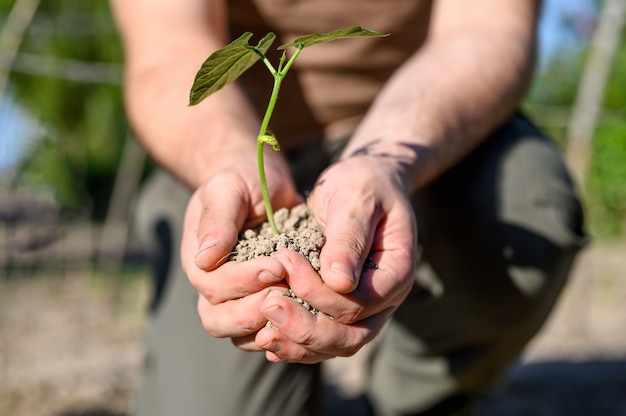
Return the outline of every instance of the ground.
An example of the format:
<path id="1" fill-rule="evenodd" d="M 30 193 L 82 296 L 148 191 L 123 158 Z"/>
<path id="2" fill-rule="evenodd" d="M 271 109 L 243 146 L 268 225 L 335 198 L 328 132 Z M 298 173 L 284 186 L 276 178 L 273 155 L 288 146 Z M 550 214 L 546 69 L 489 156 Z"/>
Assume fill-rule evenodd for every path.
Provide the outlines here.
<path id="1" fill-rule="evenodd" d="M 143 270 L 126 271 L 122 280 L 111 280 L 85 267 L 8 278 L 0 275 L 0 415 L 25 416 L 127 416 L 142 357 L 142 344 L 148 288 Z M 596 244 L 581 255 L 570 282 L 549 322 L 531 344 L 502 387 L 487 400 L 480 416 L 513 415 L 626 415 L 626 307 L 626 243 L 613 244 Z"/>

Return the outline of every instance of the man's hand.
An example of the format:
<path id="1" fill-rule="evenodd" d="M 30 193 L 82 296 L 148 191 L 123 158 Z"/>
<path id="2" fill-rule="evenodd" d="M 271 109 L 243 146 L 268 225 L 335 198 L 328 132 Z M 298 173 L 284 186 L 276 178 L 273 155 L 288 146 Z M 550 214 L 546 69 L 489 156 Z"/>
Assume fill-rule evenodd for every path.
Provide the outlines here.
<path id="1" fill-rule="evenodd" d="M 290 250 L 280 251 L 275 257 L 286 270 L 286 281 L 296 294 L 316 308 L 335 318 L 313 315 L 289 297 L 281 296 L 280 289 L 270 289 L 262 303 L 262 311 L 276 328 L 262 328 L 255 337 L 256 345 L 266 350 L 268 360 L 313 363 L 337 356 L 350 356 L 374 338 L 407 295 L 413 283 L 413 276 L 416 260 L 416 232 L 414 216 L 402 181 L 393 162 L 372 156 L 362 155 L 346 159 L 332 166 L 323 173 L 309 199 L 309 204 L 325 230 L 326 241 L 321 254 L 322 267 L 319 276 L 303 257 Z M 375 263 L 375 268 L 362 268 L 368 259 Z"/>
<path id="2" fill-rule="evenodd" d="M 181 250 L 182 266 L 189 280 L 199 293 L 198 310 L 204 328 L 214 337 L 231 337 L 236 345 L 244 349 L 251 349 L 247 345 L 252 344 L 253 334 L 266 323 L 267 319 L 262 315 L 261 308 L 270 286 L 285 287 L 281 282 L 285 275 L 284 266 L 277 260 L 268 256 L 240 263 L 227 261 L 240 231 L 258 225 L 266 218 L 254 159 L 242 158 L 222 164 L 224 168 L 196 190 L 188 203 L 183 231 Z M 283 169 L 272 169 L 270 162 L 267 171 L 268 184 L 275 207 L 290 207 L 302 201 L 289 177 Z"/>

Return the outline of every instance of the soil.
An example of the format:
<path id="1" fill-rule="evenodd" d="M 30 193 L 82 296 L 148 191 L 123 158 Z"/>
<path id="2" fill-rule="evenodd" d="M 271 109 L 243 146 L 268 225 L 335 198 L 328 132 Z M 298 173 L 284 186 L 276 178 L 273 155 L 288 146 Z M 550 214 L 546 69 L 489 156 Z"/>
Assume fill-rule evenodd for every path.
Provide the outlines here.
<path id="1" fill-rule="evenodd" d="M 0 415 L 27 416 L 127 416 L 143 355 L 143 337 L 149 290 L 147 274 L 143 269 L 125 272 L 118 280 L 96 272 L 90 267 L 80 267 L 25 271 L 19 276 L 0 275 Z M 626 416 L 626 307 L 626 242 L 608 244 L 595 244 L 581 255 L 569 283 L 548 323 L 529 346 L 502 386 L 490 396 L 479 416 L 522 415 L 593 415 Z M 332 381 L 334 398 L 324 416 L 339 414 L 358 414 L 358 401 L 364 373 L 363 364 L 367 349 L 351 359 L 331 360 L 325 366 L 326 382 Z M 350 412 L 342 412 L 349 405 Z"/>
<path id="2" fill-rule="evenodd" d="M 72 271 L 37 272 L 31 275 L 0 279 L 0 415 L 13 416 L 104 416 L 125 415 L 129 406 L 131 393 L 137 381 L 137 370 L 142 359 L 142 338 L 148 290 L 147 283 L 143 273 L 132 279 L 113 281 L 92 274 L 89 269 Z"/>
<path id="3" fill-rule="evenodd" d="M 320 267 L 319 255 L 324 242 L 323 230 L 314 218 L 306 204 L 301 204 L 289 210 L 282 208 L 275 212 L 275 224 L 280 233 L 275 235 L 271 230 L 270 225 L 266 222 L 254 229 L 250 229 L 242 233 L 231 257 L 232 260 L 245 261 L 261 256 L 271 256 L 277 251 L 284 248 L 295 250 L 306 258 L 315 270 L 319 271 Z"/>
<path id="4" fill-rule="evenodd" d="M 273 256 L 278 250 L 286 248 L 296 251 L 306 259 L 316 271 L 320 271 L 320 254 L 324 241 L 323 229 L 317 222 L 307 205 L 303 203 L 290 209 L 282 208 L 275 212 L 274 219 L 276 228 L 281 231 L 277 234 L 273 233 L 269 223 L 265 222 L 253 229 L 248 229 L 241 234 L 231 256 L 231 260 L 238 261 L 246 261 L 262 256 Z M 314 315 L 327 315 L 296 295 L 290 288 L 286 295 L 292 298 Z M 268 321 L 267 326 L 274 326 Z"/>

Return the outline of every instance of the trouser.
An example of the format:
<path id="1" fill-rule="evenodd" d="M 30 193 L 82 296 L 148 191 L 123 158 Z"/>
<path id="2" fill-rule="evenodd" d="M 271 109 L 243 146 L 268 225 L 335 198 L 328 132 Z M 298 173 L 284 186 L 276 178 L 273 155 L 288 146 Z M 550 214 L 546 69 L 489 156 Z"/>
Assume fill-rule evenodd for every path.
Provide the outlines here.
<path id="1" fill-rule="evenodd" d="M 412 196 L 418 226 L 419 258 L 413 289 L 376 340 L 368 364 L 367 398 L 375 415 L 464 415 L 482 392 L 495 384 L 547 318 L 563 286 L 576 254 L 586 241 L 582 229 L 582 210 L 558 150 L 524 117 L 517 115 L 494 132 L 488 140 L 458 165 Z M 155 280 L 155 296 L 151 308 L 142 381 L 136 400 L 137 416 L 178 416 L 315 415 L 322 407 L 320 366 L 267 362 L 263 353 L 241 352 L 226 339 L 216 339 L 204 332 L 196 310 L 197 294 L 182 273 L 179 256 L 180 234 L 189 192 L 162 172 L 147 183 L 137 207 L 137 223 L 150 248 Z M 310 163 L 317 151 L 309 149 L 300 156 L 292 154 L 299 183 L 309 182 L 299 165 L 308 164 L 307 172 L 317 173 L 332 158 L 319 147 L 317 168 Z"/>

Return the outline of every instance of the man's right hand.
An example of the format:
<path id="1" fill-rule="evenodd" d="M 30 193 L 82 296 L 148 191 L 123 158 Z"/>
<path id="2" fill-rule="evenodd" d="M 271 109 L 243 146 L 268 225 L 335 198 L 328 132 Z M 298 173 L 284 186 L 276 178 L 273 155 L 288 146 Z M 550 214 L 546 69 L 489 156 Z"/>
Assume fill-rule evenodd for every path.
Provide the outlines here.
<path id="1" fill-rule="evenodd" d="M 207 332 L 216 337 L 231 337 L 237 346 L 246 350 L 259 350 L 254 341 L 254 335 L 267 321 L 261 311 L 261 305 L 267 295 L 268 288 L 274 286 L 287 287 L 282 281 L 285 274 L 283 265 L 272 257 L 264 257 L 239 263 L 227 260 L 237 240 L 238 234 L 243 230 L 260 224 L 266 217 L 255 161 L 242 158 L 223 164 L 224 168 L 199 187 L 192 196 L 186 210 L 181 249 L 182 266 L 189 280 L 199 293 L 198 310 L 203 325 Z M 268 164 L 266 175 L 274 207 L 291 207 L 302 201 L 302 197 L 298 195 L 290 178 L 282 168 L 272 168 L 272 164 Z"/>

